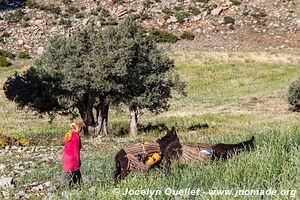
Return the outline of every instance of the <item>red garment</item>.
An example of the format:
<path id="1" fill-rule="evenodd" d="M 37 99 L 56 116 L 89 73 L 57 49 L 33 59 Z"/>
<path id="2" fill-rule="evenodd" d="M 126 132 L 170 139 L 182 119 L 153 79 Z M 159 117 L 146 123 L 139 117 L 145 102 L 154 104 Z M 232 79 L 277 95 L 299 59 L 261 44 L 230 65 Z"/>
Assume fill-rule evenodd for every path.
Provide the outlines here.
<path id="1" fill-rule="evenodd" d="M 76 171 L 80 169 L 80 153 L 81 143 L 79 134 L 77 132 L 73 131 L 72 133 L 72 137 L 70 141 L 65 141 L 65 144 L 63 158 L 62 157 L 63 171 L 66 172 L 72 172 Z"/>

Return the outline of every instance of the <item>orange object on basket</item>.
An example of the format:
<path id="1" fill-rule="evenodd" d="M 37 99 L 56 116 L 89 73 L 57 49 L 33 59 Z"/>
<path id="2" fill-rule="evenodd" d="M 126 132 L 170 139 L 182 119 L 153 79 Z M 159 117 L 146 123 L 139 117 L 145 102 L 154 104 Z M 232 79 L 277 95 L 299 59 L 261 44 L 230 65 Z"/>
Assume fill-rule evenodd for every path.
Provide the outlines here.
<path id="1" fill-rule="evenodd" d="M 155 153 L 151 156 L 155 159 L 155 162 L 161 158 L 161 155 L 159 153 Z"/>
<path id="2" fill-rule="evenodd" d="M 155 163 L 155 159 L 151 156 L 150 155 L 147 159 L 146 164 L 151 165 L 153 165 Z"/>
<path id="3" fill-rule="evenodd" d="M 142 144 L 150 144 L 150 142 L 146 141 Z"/>

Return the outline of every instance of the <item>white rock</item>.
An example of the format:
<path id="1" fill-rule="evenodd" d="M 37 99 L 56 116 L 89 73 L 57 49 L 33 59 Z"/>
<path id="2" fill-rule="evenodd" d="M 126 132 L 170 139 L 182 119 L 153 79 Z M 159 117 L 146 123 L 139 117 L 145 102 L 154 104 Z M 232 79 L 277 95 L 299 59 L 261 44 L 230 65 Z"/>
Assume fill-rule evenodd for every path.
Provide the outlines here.
<path id="1" fill-rule="evenodd" d="M 0 172 L 3 172 L 6 167 L 4 164 L 0 164 Z"/>
<path id="2" fill-rule="evenodd" d="M 44 189 L 42 185 L 37 185 L 39 186 L 32 187 L 31 191 L 34 192 L 40 191 Z"/>
<path id="3" fill-rule="evenodd" d="M 30 45 L 26 44 L 25 43 L 24 48 L 28 49 L 32 49 L 32 47 Z"/>
<path id="4" fill-rule="evenodd" d="M 24 43 L 25 42 L 21 39 L 20 39 L 16 42 L 20 45 L 23 45 Z"/>
<path id="5" fill-rule="evenodd" d="M 39 20 L 35 20 L 34 24 L 36 25 L 40 25 L 45 21 L 41 19 L 37 19 Z"/>
<path id="6" fill-rule="evenodd" d="M 0 187 L 3 188 L 14 188 L 15 185 L 14 184 L 13 178 L 11 177 L 7 177 L 5 178 L 0 178 Z"/>
<path id="7" fill-rule="evenodd" d="M 2 195 L 6 198 L 8 198 L 10 196 L 8 191 L 2 191 Z"/>
<path id="8" fill-rule="evenodd" d="M 170 23 L 176 23 L 177 22 L 177 18 L 174 16 L 172 16 L 165 22 Z"/>
<path id="9" fill-rule="evenodd" d="M 90 17 L 83 19 L 82 24 L 82 25 L 86 26 L 89 22 L 91 19 Z"/>
<path id="10" fill-rule="evenodd" d="M 52 185 L 50 181 L 46 182 L 44 184 L 45 187 L 50 187 Z"/>
<path id="11" fill-rule="evenodd" d="M 222 7 L 218 7 L 216 8 L 211 11 L 211 15 L 216 16 L 218 16 L 223 10 L 223 8 Z"/>
<path id="12" fill-rule="evenodd" d="M 37 49 L 37 53 L 38 55 L 42 55 L 44 52 L 44 47 L 38 47 Z"/>

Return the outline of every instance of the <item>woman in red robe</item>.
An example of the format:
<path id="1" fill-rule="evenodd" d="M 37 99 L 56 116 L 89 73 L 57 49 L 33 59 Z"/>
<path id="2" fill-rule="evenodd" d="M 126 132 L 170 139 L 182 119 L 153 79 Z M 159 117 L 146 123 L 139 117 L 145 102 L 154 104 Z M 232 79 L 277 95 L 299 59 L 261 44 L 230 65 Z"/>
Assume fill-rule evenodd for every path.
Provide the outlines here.
<path id="1" fill-rule="evenodd" d="M 64 151 L 62 159 L 63 170 L 64 174 L 61 180 L 60 181 L 60 186 L 63 186 L 67 184 L 70 186 L 72 183 L 76 183 L 80 184 L 81 182 L 81 175 L 80 168 L 81 164 L 80 157 L 81 142 L 79 133 L 80 133 L 84 124 L 82 121 L 77 121 L 77 122 L 70 124 L 70 131 L 66 134 L 64 138 L 65 142 Z"/>

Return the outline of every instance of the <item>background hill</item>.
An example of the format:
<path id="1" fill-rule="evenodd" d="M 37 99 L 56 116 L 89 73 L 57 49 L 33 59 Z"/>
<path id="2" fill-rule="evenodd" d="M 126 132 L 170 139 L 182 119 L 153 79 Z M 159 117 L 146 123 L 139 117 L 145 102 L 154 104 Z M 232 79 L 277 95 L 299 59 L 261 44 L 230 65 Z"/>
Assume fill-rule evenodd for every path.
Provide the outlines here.
<path id="1" fill-rule="evenodd" d="M 1 0 L 0 12 L 1 48 L 10 50 L 17 52 L 26 50 L 31 54 L 41 54 L 44 50 L 46 42 L 50 36 L 57 35 L 68 35 L 77 28 L 91 24 L 100 28 L 108 24 L 114 24 L 128 15 L 133 14 L 139 19 L 141 24 L 146 30 L 151 31 L 157 29 L 169 32 L 179 37 L 185 32 L 189 32 L 196 36 L 194 41 L 183 40 L 174 45 L 174 48 L 188 48 L 233 49 L 289 49 L 298 48 L 300 43 L 300 17 L 300 0 L 183 0 L 179 1 L 171 0 L 143 0 L 139 1 L 129 0 L 85 0 L 81 1 L 77 0 L 49 1 L 32 0 L 24 1 L 15 1 Z"/>

